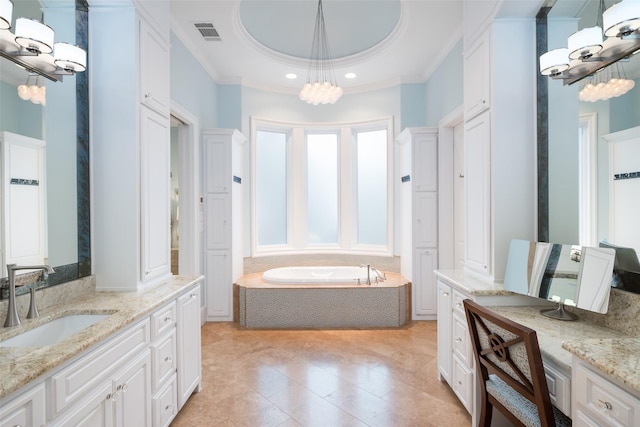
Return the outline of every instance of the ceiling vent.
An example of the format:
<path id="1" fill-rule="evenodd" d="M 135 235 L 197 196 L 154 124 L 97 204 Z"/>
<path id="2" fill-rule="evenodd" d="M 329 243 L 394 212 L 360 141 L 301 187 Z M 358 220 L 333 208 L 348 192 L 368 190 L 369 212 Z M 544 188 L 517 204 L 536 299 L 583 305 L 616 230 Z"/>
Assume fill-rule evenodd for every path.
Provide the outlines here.
<path id="1" fill-rule="evenodd" d="M 218 32 L 212 23 L 208 22 L 202 22 L 200 23 L 194 23 L 194 25 L 205 41 L 221 41 L 221 38 Z"/>

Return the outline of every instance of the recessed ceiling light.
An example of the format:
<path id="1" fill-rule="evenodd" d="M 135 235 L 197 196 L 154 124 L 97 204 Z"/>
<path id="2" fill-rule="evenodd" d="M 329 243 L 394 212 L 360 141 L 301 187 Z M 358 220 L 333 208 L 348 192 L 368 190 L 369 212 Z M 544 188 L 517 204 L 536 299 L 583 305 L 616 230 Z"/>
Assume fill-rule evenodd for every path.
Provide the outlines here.
<path id="1" fill-rule="evenodd" d="M 295 79 L 297 78 L 297 74 L 293 73 L 288 73 L 284 76 L 288 79 Z"/>
<path id="2" fill-rule="evenodd" d="M 350 79 L 352 79 L 356 77 L 357 75 L 355 73 L 351 72 L 345 74 L 345 78 Z"/>

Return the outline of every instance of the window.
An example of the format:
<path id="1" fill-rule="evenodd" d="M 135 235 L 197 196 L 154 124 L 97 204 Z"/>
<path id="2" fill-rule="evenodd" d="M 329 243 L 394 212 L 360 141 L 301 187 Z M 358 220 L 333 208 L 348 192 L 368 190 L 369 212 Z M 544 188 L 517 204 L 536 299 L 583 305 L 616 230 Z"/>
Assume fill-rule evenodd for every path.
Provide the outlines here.
<path id="1" fill-rule="evenodd" d="M 391 217 L 390 144 L 391 120 L 327 127 L 290 125 L 253 120 L 254 182 L 253 209 L 254 227 L 253 242 L 254 254 L 285 252 L 350 252 L 384 254 L 391 254 Z"/>

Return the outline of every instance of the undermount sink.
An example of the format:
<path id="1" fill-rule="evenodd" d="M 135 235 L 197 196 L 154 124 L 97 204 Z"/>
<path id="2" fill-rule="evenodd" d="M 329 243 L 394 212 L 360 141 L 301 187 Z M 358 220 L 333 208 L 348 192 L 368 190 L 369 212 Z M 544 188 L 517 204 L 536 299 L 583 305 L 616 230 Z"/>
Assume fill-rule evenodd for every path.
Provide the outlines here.
<path id="1" fill-rule="evenodd" d="M 35 328 L 1 342 L 0 347 L 35 347 L 52 345 L 61 341 L 109 316 L 108 314 L 74 314 L 55 319 Z"/>

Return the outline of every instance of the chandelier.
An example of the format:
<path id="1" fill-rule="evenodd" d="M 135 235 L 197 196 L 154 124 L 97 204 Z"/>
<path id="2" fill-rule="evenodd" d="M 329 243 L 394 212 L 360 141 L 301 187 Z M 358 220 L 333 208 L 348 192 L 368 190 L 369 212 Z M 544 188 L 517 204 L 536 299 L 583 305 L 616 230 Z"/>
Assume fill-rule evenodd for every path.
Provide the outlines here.
<path id="1" fill-rule="evenodd" d="M 300 99 L 314 105 L 331 103 L 329 104 L 333 104 L 342 96 L 343 90 L 336 82 L 330 50 L 327 38 L 322 2 L 322 0 L 319 0 L 316 17 L 313 41 L 311 51 L 307 80 L 299 94 Z"/>
<path id="2" fill-rule="evenodd" d="M 568 48 L 561 48 L 550 50 L 539 57 L 540 73 L 556 79 L 562 79 L 565 84 L 571 84 L 581 80 L 640 50 L 640 0 L 623 0 L 605 10 L 604 0 L 600 0 L 597 26 L 583 29 L 571 35 L 567 40 Z"/>
<path id="3" fill-rule="evenodd" d="M 627 79 L 621 64 L 617 63 L 613 66 L 599 71 L 593 75 L 583 85 L 579 93 L 579 101 L 595 102 L 601 100 L 605 100 L 625 94 L 635 86 L 635 81 Z"/>

